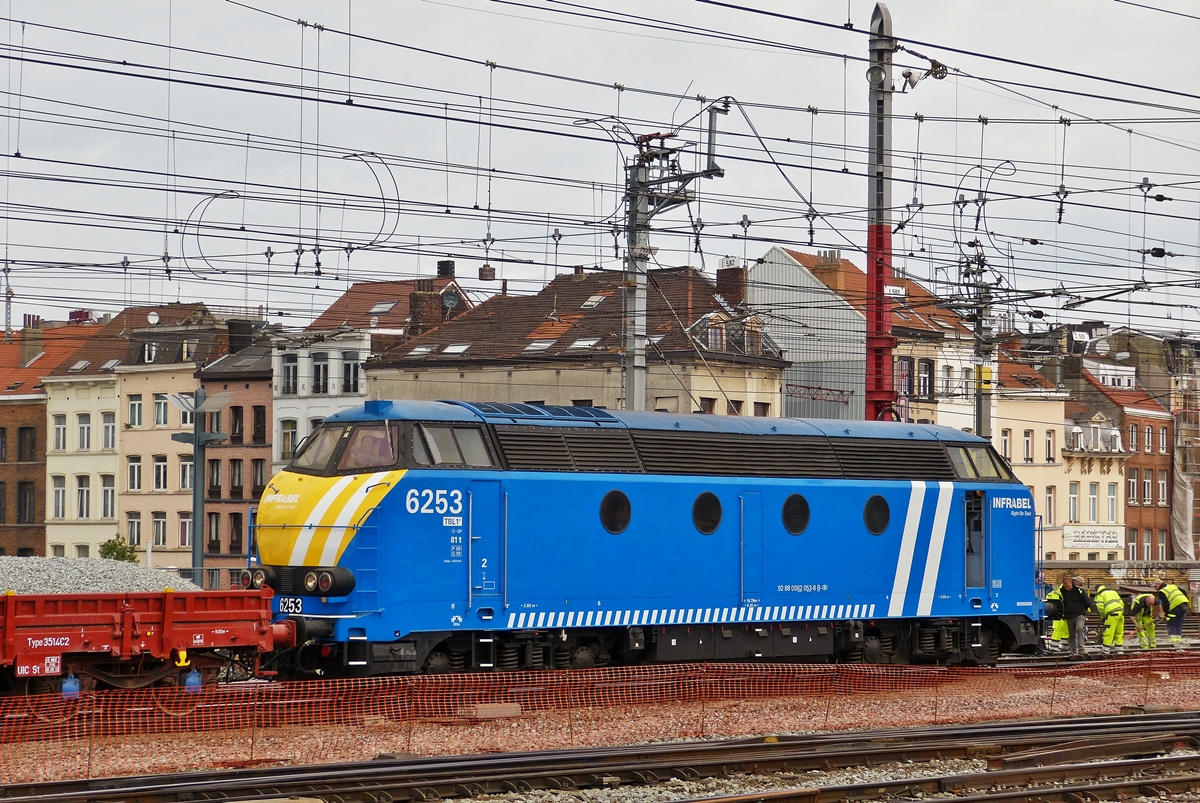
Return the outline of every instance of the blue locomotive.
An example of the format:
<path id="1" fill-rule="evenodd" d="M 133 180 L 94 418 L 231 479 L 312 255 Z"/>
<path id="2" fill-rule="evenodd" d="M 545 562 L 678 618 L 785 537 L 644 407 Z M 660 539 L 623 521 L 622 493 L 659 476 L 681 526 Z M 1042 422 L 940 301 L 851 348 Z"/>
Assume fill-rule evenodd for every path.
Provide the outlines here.
<path id="1" fill-rule="evenodd" d="M 495 403 L 372 401 L 327 418 L 270 484 L 258 508 L 256 539 L 260 563 L 244 580 L 275 589 L 277 612 L 298 622 L 300 648 L 292 672 L 337 675 L 558 668 L 674 661 L 731 660 L 993 663 L 1001 652 L 1035 650 L 1041 605 L 1035 590 L 1035 521 L 1031 495 L 985 440 L 950 428 L 910 424 L 617 412 L 594 408 Z"/>

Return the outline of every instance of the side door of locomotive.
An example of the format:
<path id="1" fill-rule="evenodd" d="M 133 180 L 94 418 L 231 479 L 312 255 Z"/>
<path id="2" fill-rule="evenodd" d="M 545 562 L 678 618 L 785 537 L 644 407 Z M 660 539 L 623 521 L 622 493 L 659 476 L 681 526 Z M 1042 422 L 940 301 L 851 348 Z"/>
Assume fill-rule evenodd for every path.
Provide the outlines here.
<path id="1" fill-rule="evenodd" d="M 499 480 L 471 480 L 468 485 L 467 502 L 467 539 L 469 570 L 469 607 L 485 620 L 493 618 L 502 604 L 504 575 L 502 540 L 507 518 L 507 499 Z"/>

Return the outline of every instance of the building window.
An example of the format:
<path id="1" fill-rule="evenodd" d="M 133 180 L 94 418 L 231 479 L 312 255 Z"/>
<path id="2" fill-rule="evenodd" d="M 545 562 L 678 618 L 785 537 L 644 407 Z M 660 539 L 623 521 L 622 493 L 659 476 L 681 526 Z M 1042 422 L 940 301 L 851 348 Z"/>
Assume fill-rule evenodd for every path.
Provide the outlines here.
<path id="1" fill-rule="evenodd" d="M 1143 495 L 1142 500 L 1144 504 L 1148 505 L 1153 504 L 1153 469 L 1142 469 L 1143 485 Z"/>
<path id="2" fill-rule="evenodd" d="M 1029 463 L 1034 462 L 1034 449 L 1033 444 L 1034 434 L 1033 430 L 1025 430 L 1023 436 L 1024 458 L 1024 462 Z"/>
<path id="3" fill-rule="evenodd" d="M 207 569 L 205 573 L 207 578 L 206 582 L 204 586 L 207 589 L 221 589 L 221 582 L 222 570 L 218 568 L 216 569 Z"/>
<path id="4" fill-rule="evenodd" d="M 700 412 L 706 414 L 712 414 L 715 412 L 716 400 L 715 398 L 701 397 L 699 399 Z"/>
<path id="5" fill-rule="evenodd" d="M 1107 508 L 1107 520 L 1109 524 L 1116 523 L 1117 517 L 1117 506 L 1118 484 L 1114 482 L 1108 483 Z"/>
<path id="6" fill-rule="evenodd" d="M 311 418 L 308 422 L 308 434 L 310 435 L 316 431 L 323 421 L 323 418 Z M 545 402 L 539 402 L 540 404 Z"/>
<path id="7" fill-rule="evenodd" d="M 7 523 L 7 507 L 6 484 L 5 482 L 0 482 L 0 524 L 3 524 Z"/>
<path id="8" fill-rule="evenodd" d="M 733 416 L 740 416 L 742 412 L 742 408 L 743 402 L 740 400 L 727 399 L 727 409 L 726 414 Z"/>
<path id="9" fill-rule="evenodd" d="M 1110 440 L 1109 451 L 1115 453 L 1119 452 L 1120 450 L 1119 432 L 1114 429 L 1110 436 Z"/>
<path id="10" fill-rule="evenodd" d="M 114 450 L 116 447 L 116 420 L 114 412 L 102 412 L 103 444 L 102 448 L 105 450 Z"/>
<path id="11" fill-rule="evenodd" d="M 153 545 L 156 547 L 166 547 L 167 543 L 167 516 L 165 512 L 157 511 L 152 513 L 152 525 Z"/>
<path id="12" fill-rule="evenodd" d="M 284 354 L 282 358 L 283 373 L 280 391 L 282 395 L 296 395 L 298 383 L 298 355 L 294 354 Z"/>
<path id="13" fill-rule="evenodd" d="M 65 557 L 65 545 L 56 544 L 51 546 L 51 557 Z"/>
<path id="14" fill-rule="evenodd" d="M 708 329 L 708 348 L 715 351 L 725 351 L 725 329 L 723 325 L 717 324 L 713 324 Z"/>
<path id="15" fill-rule="evenodd" d="M 218 410 L 207 414 L 207 432 L 212 433 L 221 433 L 221 411 Z"/>
<path id="16" fill-rule="evenodd" d="M 1073 561 L 1079 561 L 1079 552 L 1069 552 L 1068 555 L 1068 560 Z"/>
<path id="17" fill-rule="evenodd" d="M 1161 506 L 1166 506 L 1169 504 L 1168 491 L 1168 472 L 1165 470 L 1158 470 L 1157 475 L 1158 504 Z"/>
<path id="18" fill-rule="evenodd" d="M 230 539 L 229 550 L 230 554 L 238 554 L 242 553 L 243 539 L 243 514 L 239 512 L 229 514 Z"/>
<path id="19" fill-rule="evenodd" d="M 66 450 L 67 444 L 66 415 L 61 414 L 53 415 L 54 447 L 54 451 L 62 451 Z"/>
<path id="20" fill-rule="evenodd" d="M 88 558 L 90 554 L 90 546 L 86 544 L 80 544 L 75 546 L 75 558 Z"/>
<path id="21" fill-rule="evenodd" d="M 770 403 L 764 402 L 753 402 L 753 415 L 756 417 L 770 417 Z"/>
<path id="22" fill-rule="evenodd" d="M 1071 433 L 1071 439 L 1070 448 L 1073 450 L 1078 451 L 1082 449 L 1082 430 L 1076 426 Z"/>
<path id="23" fill-rule="evenodd" d="M 1143 561 L 1152 561 L 1153 539 L 1153 530 L 1149 529 L 1145 529 L 1143 535 Z"/>
<path id="24" fill-rule="evenodd" d="M 127 424 L 131 427 L 140 427 L 142 423 L 142 398 L 141 394 L 130 394 L 128 397 L 128 415 Z"/>
<path id="25" fill-rule="evenodd" d="M 1129 528 L 1127 532 L 1127 559 L 1131 561 L 1136 561 L 1138 557 L 1138 530 L 1134 528 Z"/>
<path id="26" fill-rule="evenodd" d="M 239 444 L 243 443 L 244 433 L 244 409 L 240 406 L 230 407 L 231 418 L 230 425 L 230 443 L 235 444 Z"/>
<path id="27" fill-rule="evenodd" d="M 1128 468 L 1128 503 L 1134 505 L 1138 504 L 1138 470 L 1135 468 Z"/>
<path id="28" fill-rule="evenodd" d="M 281 458 L 288 461 L 293 455 L 297 442 L 297 421 L 288 419 L 281 421 Z"/>
<path id="29" fill-rule="evenodd" d="M 18 462 L 33 462 L 37 460 L 36 434 L 36 428 L 32 427 L 20 427 L 18 430 Z"/>
<path id="30" fill-rule="evenodd" d="M 182 548 L 191 548 L 192 519 L 192 515 L 190 511 L 186 511 L 179 514 L 179 546 Z"/>
<path id="31" fill-rule="evenodd" d="M 895 382 L 896 390 L 899 395 L 911 397 L 913 394 L 913 372 L 914 362 L 912 358 L 906 357 L 901 357 L 896 359 L 896 373 Z"/>
<path id="32" fill-rule="evenodd" d="M 1045 561 L 1052 561 L 1056 560 L 1056 552 L 1045 552 Z"/>
<path id="33" fill-rule="evenodd" d="M 220 530 L 219 528 L 220 514 L 211 512 L 206 514 L 207 522 L 208 544 L 207 551 L 211 553 L 220 553 Z"/>
<path id="34" fill-rule="evenodd" d="M 1003 457 L 1011 462 L 1011 429 L 1002 429 L 1001 436 L 1001 452 Z"/>
<path id="35" fill-rule="evenodd" d="M 80 475 L 76 477 L 77 493 L 77 501 L 76 518 L 81 519 L 86 519 L 90 518 L 90 477 L 87 475 Z"/>
<path id="36" fill-rule="evenodd" d="M 1129 450 L 1135 453 L 1138 449 L 1138 435 L 1139 427 L 1135 424 L 1131 424 L 1129 427 Z"/>
<path id="37" fill-rule="evenodd" d="M 928 400 L 933 400 L 933 390 L 934 364 L 932 360 L 924 359 L 920 359 L 917 365 L 917 395 L 922 398 Z"/>
<path id="38" fill-rule="evenodd" d="M 255 498 L 260 496 L 266 485 L 266 459 L 255 459 L 252 461 L 253 479 L 253 494 Z"/>
<path id="39" fill-rule="evenodd" d="M 109 519 L 115 518 L 116 500 L 115 476 L 105 474 L 100 476 L 102 493 L 102 518 Z"/>
<path id="40" fill-rule="evenodd" d="M 241 499 L 243 494 L 243 460 L 239 459 L 230 459 L 230 476 L 231 490 L 230 497 L 236 499 Z"/>
<path id="41" fill-rule="evenodd" d="M 1044 521 L 1046 526 L 1055 526 L 1056 497 L 1056 486 L 1047 486 L 1045 490 L 1045 496 Z"/>
<path id="42" fill-rule="evenodd" d="M 265 444 L 267 432 L 267 419 L 265 406 L 253 406 L 253 444 Z"/>
<path id="43" fill-rule="evenodd" d="M 1098 495 L 1099 483 L 1089 483 L 1089 503 L 1088 513 L 1089 517 L 1088 521 L 1091 523 L 1096 523 L 1098 519 Z"/>
<path id="44" fill-rule="evenodd" d="M 1087 555 L 1087 560 L 1092 561 L 1099 561 L 1099 552 L 1088 552 Z"/>
<path id="45" fill-rule="evenodd" d="M 152 364 L 156 359 L 158 352 L 158 345 L 155 343 L 145 343 L 143 349 L 143 363 L 148 364 Z"/>
<path id="46" fill-rule="evenodd" d="M 943 396 L 950 396 L 953 392 L 953 368 L 949 365 L 943 365 L 942 372 L 942 385 L 941 392 Z"/>
<path id="47" fill-rule="evenodd" d="M 52 518 L 57 519 L 64 519 L 66 516 L 66 477 L 61 475 L 56 475 L 51 477 L 52 494 Z"/>
<path id="48" fill-rule="evenodd" d="M 195 413 L 193 410 L 181 409 L 180 422 L 182 427 L 194 427 L 195 421 Z M 194 406 L 195 394 L 194 393 L 180 394 L 191 400 L 191 402 Z"/>
<path id="49" fill-rule="evenodd" d="M 1045 438 L 1045 462 L 1052 463 L 1056 462 L 1055 435 L 1054 430 L 1047 430 Z"/>
<path id="50" fill-rule="evenodd" d="M 329 366 L 327 353 L 323 352 L 318 352 L 311 355 L 312 365 L 312 381 L 311 392 L 314 394 L 324 394 L 328 393 Z"/>
<path id="51" fill-rule="evenodd" d="M 164 491 L 168 489 L 168 482 L 167 459 L 166 455 L 154 455 L 152 459 L 153 461 L 153 487 L 155 491 Z"/>
<path id="52" fill-rule="evenodd" d="M 1158 530 L 1157 549 L 1157 560 L 1162 561 L 1167 561 L 1167 530 Z"/>
<path id="53" fill-rule="evenodd" d="M 183 454 L 179 456 L 180 466 L 180 490 L 192 490 L 194 486 L 194 455 L 190 454 Z"/>
<path id="54" fill-rule="evenodd" d="M 166 426 L 168 423 L 168 402 L 166 394 L 157 393 L 153 395 L 154 405 L 154 426 Z"/>
<path id="55" fill-rule="evenodd" d="M 1107 560 L 1111 562 L 1118 560 L 1118 552 L 1113 551 L 1107 553 Z"/>
<path id="56" fill-rule="evenodd" d="M 1078 523 L 1079 519 L 1079 482 L 1069 482 L 1069 488 L 1068 511 L 1068 521 L 1071 523 Z"/>
<path id="57" fill-rule="evenodd" d="M 128 456 L 128 491 L 140 491 L 142 486 L 142 464 L 141 457 L 137 455 Z"/>
<path id="58" fill-rule="evenodd" d="M 211 459 L 207 461 L 208 463 L 208 486 L 210 490 L 210 495 L 215 491 L 218 496 L 220 492 L 221 482 L 221 461 L 218 459 Z"/>
<path id="59" fill-rule="evenodd" d="M 127 541 L 129 545 L 136 547 L 141 545 L 141 517 L 139 512 L 127 512 Z"/>
<path id="60" fill-rule="evenodd" d="M 359 393 L 359 377 L 360 365 L 358 359 L 358 352 L 354 351 L 347 351 L 341 353 L 342 365 L 342 374 L 341 389 L 343 393 Z"/>
<path id="61" fill-rule="evenodd" d="M 33 482 L 17 482 L 17 524 L 34 524 L 36 519 L 35 502 L 35 486 Z"/>
<path id="62" fill-rule="evenodd" d="M 1168 450 L 1168 429 L 1165 427 L 1159 427 L 1159 454 L 1167 454 Z"/>
<path id="63" fill-rule="evenodd" d="M 77 415 L 78 433 L 78 449 L 84 451 L 90 451 L 91 416 L 87 413 L 81 413 Z"/>
<path id="64" fill-rule="evenodd" d="M 1144 449 L 1145 453 L 1152 453 L 1153 449 L 1153 427 L 1148 425 L 1145 428 Z"/>
<path id="65" fill-rule="evenodd" d="M 0 427 L 0 463 L 7 462 L 7 428 Z"/>

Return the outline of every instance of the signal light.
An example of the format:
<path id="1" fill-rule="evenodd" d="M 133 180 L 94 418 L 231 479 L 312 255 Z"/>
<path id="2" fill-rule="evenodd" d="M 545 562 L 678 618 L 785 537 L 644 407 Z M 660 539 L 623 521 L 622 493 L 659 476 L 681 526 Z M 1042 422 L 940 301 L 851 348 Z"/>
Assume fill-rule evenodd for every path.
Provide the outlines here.
<path id="1" fill-rule="evenodd" d="M 239 580 L 240 584 L 243 588 L 251 588 L 253 579 L 252 573 L 248 569 L 244 569 L 240 574 Z"/>
<path id="2" fill-rule="evenodd" d="M 334 578 L 332 573 L 327 571 L 321 571 L 317 577 L 317 583 L 319 590 L 323 593 L 328 593 L 334 584 Z"/>
<path id="3" fill-rule="evenodd" d="M 258 569 L 253 572 L 251 583 L 252 587 L 256 589 L 262 588 L 266 581 L 267 577 L 266 572 L 262 569 Z"/>
<path id="4" fill-rule="evenodd" d="M 303 577 L 303 583 L 305 590 L 311 593 L 316 590 L 318 583 L 318 578 L 315 572 L 310 571 Z"/>

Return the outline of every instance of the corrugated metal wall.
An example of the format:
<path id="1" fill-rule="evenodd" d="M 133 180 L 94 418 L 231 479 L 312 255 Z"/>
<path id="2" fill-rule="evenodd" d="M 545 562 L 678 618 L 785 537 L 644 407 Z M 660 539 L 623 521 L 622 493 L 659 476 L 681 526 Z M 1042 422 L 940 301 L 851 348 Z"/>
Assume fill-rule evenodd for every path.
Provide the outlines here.
<path id="1" fill-rule="evenodd" d="M 761 263 L 750 266 L 746 299 L 750 307 L 761 315 L 769 334 L 785 351 L 785 358 L 794 363 L 785 373 L 784 416 L 861 419 L 865 409 L 865 318 L 781 249 L 772 247 Z M 850 392 L 849 404 L 787 397 L 785 385 L 789 383 Z"/>

